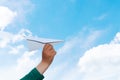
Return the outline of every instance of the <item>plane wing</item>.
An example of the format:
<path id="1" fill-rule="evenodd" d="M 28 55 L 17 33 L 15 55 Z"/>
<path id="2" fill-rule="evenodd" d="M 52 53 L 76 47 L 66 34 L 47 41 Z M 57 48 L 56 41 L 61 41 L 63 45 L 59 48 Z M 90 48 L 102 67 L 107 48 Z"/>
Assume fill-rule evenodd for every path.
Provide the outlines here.
<path id="1" fill-rule="evenodd" d="M 35 37 L 29 36 L 31 37 L 25 37 L 27 41 L 28 45 L 29 51 L 31 51 L 39 49 L 39 48 L 45 46 L 43 45 L 49 43 L 53 45 L 64 41 L 62 40 L 51 39 L 41 38 Z"/>

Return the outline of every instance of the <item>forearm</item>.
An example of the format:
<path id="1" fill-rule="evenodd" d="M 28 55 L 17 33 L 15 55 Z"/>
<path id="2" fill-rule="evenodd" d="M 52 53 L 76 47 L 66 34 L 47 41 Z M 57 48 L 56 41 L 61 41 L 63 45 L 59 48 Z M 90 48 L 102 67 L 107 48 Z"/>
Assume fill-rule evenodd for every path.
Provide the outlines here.
<path id="1" fill-rule="evenodd" d="M 36 67 L 38 71 L 42 74 L 45 72 L 53 61 L 54 57 L 56 53 L 56 52 L 51 44 L 46 44 L 44 48 L 43 47 L 42 56 L 42 60 L 38 65 L 37 67 Z"/>
<path id="2" fill-rule="evenodd" d="M 51 64 L 46 63 L 43 61 L 42 61 L 37 65 L 36 69 L 42 74 L 47 70 L 50 65 Z"/>
<path id="3" fill-rule="evenodd" d="M 31 72 L 21 79 L 22 80 L 42 80 L 44 78 L 43 74 L 48 68 L 52 62 L 56 53 L 56 52 L 52 46 L 53 45 L 47 44 L 46 44 L 43 49 L 42 56 L 42 61 L 38 64 L 36 68 L 34 68 Z"/>

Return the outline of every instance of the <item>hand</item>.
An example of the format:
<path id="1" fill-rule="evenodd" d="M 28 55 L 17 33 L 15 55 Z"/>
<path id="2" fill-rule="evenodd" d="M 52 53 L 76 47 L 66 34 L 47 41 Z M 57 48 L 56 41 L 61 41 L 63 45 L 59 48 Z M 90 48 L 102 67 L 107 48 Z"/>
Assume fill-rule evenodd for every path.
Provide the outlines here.
<path id="1" fill-rule="evenodd" d="M 44 73 L 52 62 L 54 58 L 54 57 L 56 54 L 56 52 L 51 44 L 45 44 L 45 45 L 42 52 L 42 62 L 41 60 L 40 65 L 39 63 L 37 67 L 36 67 L 38 71 L 42 74 Z"/>
<path id="2" fill-rule="evenodd" d="M 43 62 L 49 65 L 51 64 L 53 60 L 56 53 L 56 52 L 51 44 L 46 44 L 43 49 L 42 54 L 42 62 Z"/>

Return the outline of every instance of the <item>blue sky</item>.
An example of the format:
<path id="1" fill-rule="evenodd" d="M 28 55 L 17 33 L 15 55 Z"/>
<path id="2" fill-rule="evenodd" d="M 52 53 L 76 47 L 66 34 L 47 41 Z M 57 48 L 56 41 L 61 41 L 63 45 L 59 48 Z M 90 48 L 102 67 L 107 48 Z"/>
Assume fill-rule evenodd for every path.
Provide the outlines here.
<path id="1" fill-rule="evenodd" d="M 113 39 L 113 37 L 119 30 L 119 22 L 118 17 L 120 16 L 119 14 L 120 12 L 119 7 L 119 1 L 117 0 L 118 1 L 100 0 L 95 1 L 83 0 L 71 0 L 61 1 L 63 0 L 58 1 L 54 0 L 55 1 L 46 1 L 48 0 L 42 1 L 36 1 L 34 0 L 33 3 L 35 4 L 35 8 L 31 14 L 27 17 L 30 21 L 28 22 L 30 23 L 28 27 L 26 27 L 32 31 L 32 32 L 36 32 L 33 34 L 38 34 L 39 36 L 48 37 L 55 37 L 64 39 L 67 37 L 65 36 L 70 36 L 74 34 L 76 34 L 81 31 L 84 27 L 89 28 L 87 29 L 100 30 L 109 29 L 109 32 L 114 35 L 111 36 Z M 106 36 L 108 36 L 111 34 L 106 33 Z M 114 30 L 113 32 L 113 28 L 114 26 Z M 34 25 L 35 27 L 32 26 Z M 33 15 L 34 14 L 36 15 Z"/>
<path id="2" fill-rule="evenodd" d="M 25 41 L 22 35 L 29 35 L 47 38 L 60 39 L 64 40 L 64 42 L 58 45 L 54 46 L 57 52 L 57 54 L 53 63 L 45 74 L 45 80 L 55 80 L 59 78 L 59 80 L 77 80 L 81 78 L 81 80 L 120 80 L 120 67 L 120 58 L 119 60 L 120 54 L 120 25 L 120 0 L 58 0 L 60 1 L 52 0 L 17 0 L 19 1 L 12 0 L 9 3 L 9 0 L 1 0 L 0 3 L 0 45 L 1 43 L 0 50 L 0 75 L 2 75 L 1 80 L 6 80 L 11 79 L 16 80 L 20 78 L 27 73 L 38 64 L 41 58 L 41 49 L 35 52 L 29 52 Z M 8 75 L 8 77 L 4 76 Z"/>

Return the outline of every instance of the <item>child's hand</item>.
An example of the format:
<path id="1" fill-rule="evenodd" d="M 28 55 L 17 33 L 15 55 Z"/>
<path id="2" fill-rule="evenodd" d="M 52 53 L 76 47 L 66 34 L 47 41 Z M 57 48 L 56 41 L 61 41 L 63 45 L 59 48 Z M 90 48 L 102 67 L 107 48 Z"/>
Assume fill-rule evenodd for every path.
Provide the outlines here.
<path id="1" fill-rule="evenodd" d="M 52 62 L 54 58 L 54 57 L 56 54 L 56 52 L 51 44 L 45 44 L 45 45 L 42 52 L 42 60 L 38 65 L 37 67 L 36 67 L 38 71 L 42 74 L 44 73 Z"/>

